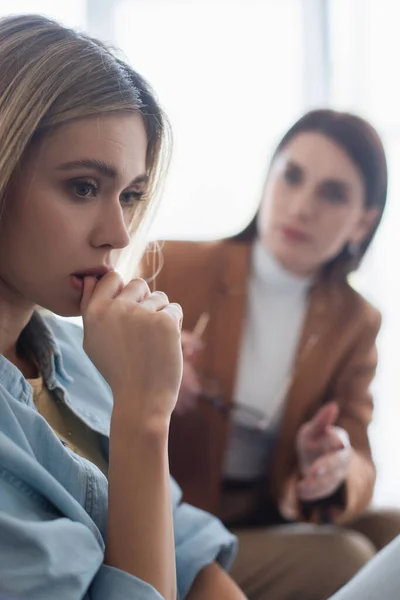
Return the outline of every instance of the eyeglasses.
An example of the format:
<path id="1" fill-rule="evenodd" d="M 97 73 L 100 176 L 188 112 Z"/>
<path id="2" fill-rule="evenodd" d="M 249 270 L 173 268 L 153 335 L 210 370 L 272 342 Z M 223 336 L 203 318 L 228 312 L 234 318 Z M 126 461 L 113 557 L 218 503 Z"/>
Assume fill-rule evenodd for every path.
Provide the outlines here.
<path id="1" fill-rule="evenodd" d="M 260 432 L 264 431 L 269 427 L 271 420 L 266 414 L 259 410 L 238 402 L 233 402 L 229 403 L 225 402 L 222 396 L 219 383 L 213 378 L 202 373 L 198 375 L 202 388 L 199 398 L 205 401 L 218 411 L 232 423 L 239 425 L 243 428 Z"/>

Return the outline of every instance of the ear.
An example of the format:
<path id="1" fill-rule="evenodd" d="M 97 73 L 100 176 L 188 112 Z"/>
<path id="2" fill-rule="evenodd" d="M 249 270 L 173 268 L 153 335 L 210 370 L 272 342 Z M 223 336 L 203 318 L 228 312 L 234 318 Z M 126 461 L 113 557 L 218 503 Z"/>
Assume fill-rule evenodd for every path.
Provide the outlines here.
<path id="1" fill-rule="evenodd" d="M 370 233 L 379 219 L 381 212 L 378 208 L 374 207 L 364 211 L 359 220 L 356 226 L 352 235 L 349 240 L 350 243 L 361 244 Z"/>

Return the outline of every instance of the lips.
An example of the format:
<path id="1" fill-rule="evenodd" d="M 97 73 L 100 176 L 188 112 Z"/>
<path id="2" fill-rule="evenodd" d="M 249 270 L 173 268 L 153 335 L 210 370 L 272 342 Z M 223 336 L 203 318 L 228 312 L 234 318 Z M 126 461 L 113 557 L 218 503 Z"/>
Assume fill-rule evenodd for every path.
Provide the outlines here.
<path id="1" fill-rule="evenodd" d="M 298 229 L 291 227 L 287 227 L 283 226 L 281 230 L 285 238 L 286 239 L 291 242 L 299 243 L 303 242 L 307 242 L 311 240 L 311 236 L 308 234 Z"/>
<path id="2" fill-rule="evenodd" d="M 72 287 L 77 291 L 82 292 L 84 283 L 84 278 L 91 276 L 97 279 L 101 279 L 104 275 L 113 269 L 110 267 L 102 266 L 90 268 L 79 271 L 70 275 L 69 280 Z"/>
<path id="3" fill-rule="evenodd" d="M 104 266 L 100 266 L 98 267 L 90 268 L 80 271 L 74 273 L 71 275 L 79 278 L 82 279 L 87 276 L 93 276 L 99 279 L 112 269 L 109 267 Z"/>

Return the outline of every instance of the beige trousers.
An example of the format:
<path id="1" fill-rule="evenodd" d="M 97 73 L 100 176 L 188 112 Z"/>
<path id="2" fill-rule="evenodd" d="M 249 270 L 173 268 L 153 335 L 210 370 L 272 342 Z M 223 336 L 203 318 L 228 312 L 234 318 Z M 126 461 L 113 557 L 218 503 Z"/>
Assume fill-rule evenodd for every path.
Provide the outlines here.
<path id="1" fill-rule="evenodd" d="M 325 600 L 352 578 L 354 574 L 382 548 L 400 533 L 400 511 L 370 511 L 347 528 L 301 524 L 282 525 L 263 529 L 242 529 L 235 532 L 239 539 L 239 552 L 232 569 L 231 574 L 250 600 Z"/>

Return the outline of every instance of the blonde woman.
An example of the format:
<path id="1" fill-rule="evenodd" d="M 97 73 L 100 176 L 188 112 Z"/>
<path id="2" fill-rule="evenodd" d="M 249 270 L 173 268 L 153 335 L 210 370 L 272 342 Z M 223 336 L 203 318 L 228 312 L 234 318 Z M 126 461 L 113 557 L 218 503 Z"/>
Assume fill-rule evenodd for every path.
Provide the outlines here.
<path id="1" fill-rule="evenodd" d="M 180 332 L 182 310 L 162 293 L 151 293 L 142 279 L 125 284 L 115 270 L 121 251 L 129 245 L 152 204 L 167 148 L 167 121 L 149 86 L 139 75 L 98 42 L 36 15 L 0 20 L 0 524 L 0 597 L 34 600 L 125 599 L 161 600 L 225 598 L 240 599 L 244 596 L 220 567 L 229 565 L 236 542 L 217 519 L 180 502 L 180 490 L 169 478 L 167 441 L 170 418 L 178 393 L 182 370 Z M 39 306 L 64 317 L 83 315 L 84 329 L 37 311 Z"/>

